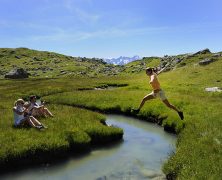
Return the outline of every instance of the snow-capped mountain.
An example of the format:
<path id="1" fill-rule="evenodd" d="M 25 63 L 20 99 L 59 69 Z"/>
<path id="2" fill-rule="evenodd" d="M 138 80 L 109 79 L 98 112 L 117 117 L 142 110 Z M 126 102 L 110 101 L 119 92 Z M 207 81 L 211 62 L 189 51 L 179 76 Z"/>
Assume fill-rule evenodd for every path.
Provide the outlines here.
<path id="1" fill-rule="evenodd" d="M 110 64 L 119 65 L 123 65 L 133 61 L 141 59 L 138 55 L 134 55 L 136 56 L 130 57 L 121 56 L 118 58 L 104 59 L 104 61 Z"/>

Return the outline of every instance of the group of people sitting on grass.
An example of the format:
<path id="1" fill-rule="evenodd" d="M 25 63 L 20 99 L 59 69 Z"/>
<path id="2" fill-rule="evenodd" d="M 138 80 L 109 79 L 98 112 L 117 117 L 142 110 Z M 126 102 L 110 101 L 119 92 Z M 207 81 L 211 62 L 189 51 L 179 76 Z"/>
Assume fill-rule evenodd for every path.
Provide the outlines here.
<path id="1" fill-rule="evenodd" d="M 47 116 L 53 117 L 52 113 L 45 107 L 44 102 L 40 103 L 42 104 L 36 102 L 36 100 L 37 100 L 35 95 L 31 95 L 29 99 L 29 102 L 26 102 L 22 99 L 17 99 L 19 100 L 15 101 L 15 104 L 13 108 L 14 116 L 14 123 L 15 127 L 20 127 L 26 125 L 39 129 L 48 128 L 36 119 L 36 118 L 41 117 L 49 117 Z"/>

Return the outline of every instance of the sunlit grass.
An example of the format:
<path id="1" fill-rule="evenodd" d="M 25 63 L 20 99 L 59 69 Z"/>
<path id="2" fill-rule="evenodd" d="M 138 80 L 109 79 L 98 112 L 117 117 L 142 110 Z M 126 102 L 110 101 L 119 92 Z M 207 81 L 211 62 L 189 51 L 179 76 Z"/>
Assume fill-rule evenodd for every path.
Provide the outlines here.
<path id="1" fill-rule="evenodd" d="M 90 144 L 101 143 L 101 142 L 106 143 L 115 140 L 121 139 L 123 132 L 121 129 L 117 128 L 104 126 L 102 123 L 105 119 L 103 115 L 93 112 L 72 107 L 57 105 L 50 105 L 48 108 L 54 113 L 55 117 L 53 118 L 43 118 L 39 120 L 49 127 L 44 131 L 40 131 L 33 128 L 13 128 L 13 120 L 12 113 L 11 109 L 3 111 L 0 111 L 6 115 L 1 117 L 0 132 L 0 143 L 1 147 L 0 152 L 0 164 L 2 165 L 10 163 L 13 163 L 15 159 L 25 158 L 28 157 L 32 159 L 39 158 L 39 153 L 48 153 L 52 155 L 52 157 L 57 156 L 57 152 L 64 151 L 68 151 L 72 150 L 73 152 L 84 151 L 89 148 Z"/>
<path id="2" fill-rule="evenodd" d="M 104 112 L 121 113 L 129 115 L 134 115 L 129 111 L 133 107 L 138 107 L 142 98 L 151 91 L 148 78 L 144 72 L 133 75 L 124 75 L 116 77 L 86 78 L 39 79 L 31 80 L 0 80 L 0 96 L 1 100 L 0 109 L 1 116 L 0 127 L 0 160 L 4 163 L 7 159 L 19 158 L 31 153 L 33 155 L 41 150 L 45 152 L 56 151 L 57 149 L 66 150 L 71 148 L 74 152 L 77 147 L 88 148 L 89 143 L 101 143 L 109 141 L 113 138 L 118 139 L 123 133 L 121 129 L 103 126 L 100 122 L 105 118 L 100 114 L 77 108 L 78 107 Z M 222 153 L 221 149 L 222 137 L 221 129 L 222 125 L 222 92 L 211 93 L 203 91 L 207 87 L 222 87 L 222 78 L 221 74 L 222 62 L 219 60 L 211 64 L 204 67 L 197 65 L 198 59 L 193 58 L 187 62 L 189 64 L 172 71 L 160 74 L 159 79 L 169 101 L 180 109 L 184 111 L 185 118 L 182 122 L 173 110 L 169 109 L 158 99 L 147 102 L 141 111 L 137 116 L 148 121 L 152 117 L 163 120 L 162 126 L 166 128 L 172 128 L 177 134 L 179 132 L 176 152 L 169 159 L 165 164 L 163 169 L 166 174 L 174 174 L 179 179 L 218 179 L 222 173 L 221 165 L 222 163 Z M 27 97 L 33 93 L 40 96 L 48 102 L 49 109 L 55 114 L 55 118 L 43 119 L 39 119 L 49 127 L 46 131 L 40 132 L 33 129 L 16 129 L 12 128 L 13 119 L 12 114 L 12 110 L 13 102 L 18 98 L 23 97 Z M 127 84 L 128 86 L 111 89 L 97 90 L 83 90 L 86 89 L 93 89 L 98 86 L 117 85 Z M 78 89 L 84 89 L 80 92 Z"/>

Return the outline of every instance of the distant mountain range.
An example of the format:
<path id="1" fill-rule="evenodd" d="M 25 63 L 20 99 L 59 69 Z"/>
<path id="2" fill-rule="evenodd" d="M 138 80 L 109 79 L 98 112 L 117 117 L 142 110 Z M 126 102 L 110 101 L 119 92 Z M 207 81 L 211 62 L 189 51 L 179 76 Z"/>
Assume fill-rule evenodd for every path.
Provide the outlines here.
<path id="1" fill-rule="evenodd" d="M 141 59 L 138 55 L 134 55 L 136 56 L 130 57 L 121 56 L 117 58 L 105 59 L 103 60 L 106 62 L 110 64 L 119 65 L 124 65 L 130 62 Z"/>

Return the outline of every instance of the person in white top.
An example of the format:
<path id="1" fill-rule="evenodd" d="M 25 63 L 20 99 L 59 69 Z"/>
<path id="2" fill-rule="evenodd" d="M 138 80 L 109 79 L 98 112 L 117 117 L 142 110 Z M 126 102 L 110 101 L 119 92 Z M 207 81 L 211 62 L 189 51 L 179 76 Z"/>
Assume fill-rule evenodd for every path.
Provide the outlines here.
<path id="1" fill-rule="evenodd" d="M 53 114 L 45 107 L 44 103 L 40 104 L 39 105 L 36 101 L 36 97 L 37 96 L 34 95 L 30 96 L 30 102 L 24 106 L 28 108 L 28 114 L 33 116 L 36 117 L 42 117 L 40 116 L 46 117 L 48 116 L 53 117 Z"/>
<path id="2" fill-rule="evenodd" d="M 13 108 L 14 116 L 14 123 L 15 127 L 19 127 L 24 125 L 27 124 L 31 126 L 32 127 L 39 128 L 37 129 L 47 128 L 35 118 L 33 116 L 29 116 L 27 112 L 27 108 L 24 107 L 24 103 L 25 103 L 23 99 L 17 99 L 19 100 L 15 101 L 15 104 Z"/>

